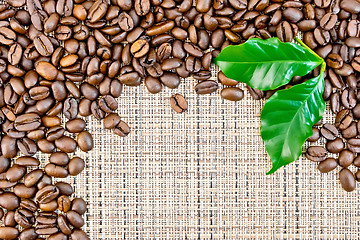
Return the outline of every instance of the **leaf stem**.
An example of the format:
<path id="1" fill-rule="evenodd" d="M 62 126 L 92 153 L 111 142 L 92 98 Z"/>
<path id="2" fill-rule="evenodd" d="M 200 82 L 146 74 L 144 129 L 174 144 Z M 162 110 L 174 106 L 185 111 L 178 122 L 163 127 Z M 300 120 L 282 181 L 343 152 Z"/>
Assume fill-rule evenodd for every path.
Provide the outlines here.
<path id="1" fill-rule="evenodd" d="M 320 59 L 321 59 L 321 64 L 326 62 L 324 60 L 323 58 L 322 58 L 310 48 L 303 42 L 297 37 L 295 37 L 296 42 L 297 42 L 302 46 L 311 52 Z M 325 66 L 324 69 L 325 71 Z"/>

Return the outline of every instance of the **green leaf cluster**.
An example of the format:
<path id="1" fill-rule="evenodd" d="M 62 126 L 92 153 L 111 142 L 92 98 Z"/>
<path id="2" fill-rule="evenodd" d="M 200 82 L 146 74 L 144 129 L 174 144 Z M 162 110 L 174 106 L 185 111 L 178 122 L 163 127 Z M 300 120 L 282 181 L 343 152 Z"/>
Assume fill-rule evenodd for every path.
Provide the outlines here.
<path id="1" fill-rule="evenodd" d="M 325 61 L 299 40 L 297 40 L 301 45 L 293 43 L 283 43 L 277 38 L 272 38 L 264 40 L 254 38 L 249 40 L 243 44 L 235 46 L 230 46 L 222 50 L 218 57 L 214 59 L 214 63 L 217 64 L 227 77 L 245 83 L 254 88 L 262 90 L 273 90 L 288 83 L 295 76 L 303 76 L 309 73 L 318 66 L 321 65 L 321 72 L 318 76 L 307 81 L 287 89 L 277 91 L 265 104 L 261 113 L 261 136 L 265 144 L 266 149 L 273 163 L 273 167 L 267 174 L 271 174 L 281 167 L 286 165 L 298 159 L 301 154 L 302 146 L 308 137 L 312 136 L 312 126 L 322 118 L 325 108 L 325 103 L 322 97 L 324 86 Z"/>

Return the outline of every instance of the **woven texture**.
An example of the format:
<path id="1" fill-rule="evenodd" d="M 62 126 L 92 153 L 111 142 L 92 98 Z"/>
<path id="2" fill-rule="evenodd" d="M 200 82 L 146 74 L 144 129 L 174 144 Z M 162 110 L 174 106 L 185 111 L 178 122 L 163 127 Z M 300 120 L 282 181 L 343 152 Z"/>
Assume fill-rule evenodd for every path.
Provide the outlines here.
<path id="1" fill-rule="evenodd" d="M 133 130 L 127 138 L 120 138 L 103 129 L 101 123 L 94 119 L 87 118 L 89 132 L 94 133 L 95 147 L 89 154 L 77 153 L 85 158 L 87 163 L 85 171 L 81 175 L 66 180 L 73 183 L 77 195 L 84 198 L 89 203 L 85 229 L 89 234 L 91 239 L 358 239 L 360 212 L 358 205 L 359 191 L 348 193 L 342 190 L 338 182 L 336 171 L 323 175 L 316 170 L 316 164 L 302 158 L 298 161 L 269 176 L 264 175 L 271 167 L 259 133 L 260 119 L 259 117 L 263 102 L 252 100 L 248 92 L 242 101 L 235 103 L 223 100 L 216 94 L 201 96 L 194 94 L 195 79 L 188 79 L 176 90 L 165 89 L 161 94 L 153 95 L 140 87 L 125 87 L 123 95 L 119 99 L 119 113 Z M 175 114 L 170 107 L 169 98 L 173 93 L 182 93 L 188 101 L 189 108 L 186 114 Z M 332 122 L 328 112 L 324 120 Z"/>

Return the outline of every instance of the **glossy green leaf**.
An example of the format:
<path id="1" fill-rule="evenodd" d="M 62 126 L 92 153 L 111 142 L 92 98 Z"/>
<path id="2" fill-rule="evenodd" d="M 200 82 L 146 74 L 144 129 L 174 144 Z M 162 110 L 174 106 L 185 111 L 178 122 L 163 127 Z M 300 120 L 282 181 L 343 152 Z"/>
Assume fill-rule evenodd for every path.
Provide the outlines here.
<path id="1" fill-rule="evenodd" d="M 253 38 L 240 45 L 226 47 L 221 52 L 213 61 L 224 73 L 228 77 L 235 80 L 246 83 L 251 87 L 262 90 L 268 90 L 275 89 L 286 84 L 291 80 L 293 76 L 304 76 L 323 62 L 323 59 L 316 55 L 314 52 L 307 48 L 294 43 L 283 43 L 277 38 L 271 38 L 264 40 Z"/>
<path id="2" fill-rule="evenodd" d="M 277 91 L 265 104 L 261 113 L 261 136 L 265 144 L 266 149 L 271 158 L 273 165 L 272 169 L 267 174 L 271 174 L 281 167 L 290 163 L 298 159 L 302 151 L 302 146 L 308 137 L 312 136 L 312 126 L 322 118 L 325 108 L 325 103 L 322 97 L 324 86 L 324 81 L 323 72 L 325 68 L 324 64 L 320 75 L 301 84 L 296 85 L 289 89 Z"/>

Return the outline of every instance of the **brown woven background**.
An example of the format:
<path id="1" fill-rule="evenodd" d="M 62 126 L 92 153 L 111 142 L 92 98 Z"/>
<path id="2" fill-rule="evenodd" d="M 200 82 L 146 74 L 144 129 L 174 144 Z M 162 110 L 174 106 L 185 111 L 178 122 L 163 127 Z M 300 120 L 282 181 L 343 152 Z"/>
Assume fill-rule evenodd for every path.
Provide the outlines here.
<path id="1" fill-rule="evenodd" d="M 131 126 L 133 132 L 126 138 L 120 138 L 103 129 L 101 123 L 88 117 L 88 128 L 94 134 L 95 146 L 94 150 L 87 154 L 78 153 L 86 159 L 87 165 L 85 170 L 79 177 L 67 179 L 74 184 L 77 195 L 85 198 L 89 205 L 85 229 L 90 235 L 91 239 L 359 239 L 359 190 L 348 194 L 342 190 L 338 182 L 336 171 L 323 175 L 316 171 L 316 165 L 302 158 L 298 161 L 270 176 L 264 175 L 271 165 L 266 154 L 259 133 L 261 102 L 252 100 L 247 91 L 245 99 L 237 103 L 222 100 L 217 93 L 202 97 L 194 93 L 195 80 L 187 78 L 176 91 L 167 89 L 160 94 L 154 95 L 139 87 L 125 87 L 124 92 L 119 101 L 119 112 L 124 120 Z M 174 93 L 182 93 L 188 101 L 189 107 L 187 114 L 176 114 L 170 109 L 169 97 Z M 326 120 L 331 121 L 330 117 L 326 114 Z"/>

